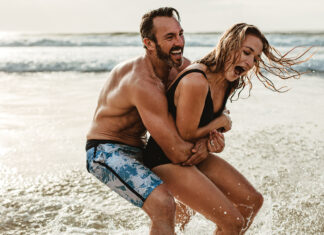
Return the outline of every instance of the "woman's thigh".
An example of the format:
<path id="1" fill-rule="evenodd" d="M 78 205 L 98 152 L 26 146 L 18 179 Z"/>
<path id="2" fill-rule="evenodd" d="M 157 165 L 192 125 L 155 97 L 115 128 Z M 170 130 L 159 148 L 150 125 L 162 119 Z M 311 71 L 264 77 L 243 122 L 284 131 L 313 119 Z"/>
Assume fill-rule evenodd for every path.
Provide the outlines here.
<path id="1" fill-rule="evenodd" d="M 243 217 L 233 204 L 214 183 L 195 166 L 190 167 L 186 167 L 173 164 L 165 164 L 153 168 L 153 170 L 164 182 L 174 197 L 181 201 L 193 209 L 202 214 L 207 218 L 219 225 L 231 224 L 235 223 L 239 224 L 243 222 Z"/>
<path id="2" fill-rule="evenodd" d="M 221 158 L 211 153 L 205 160 L 197 165 L 198 169 L 212 181 L 232 202 L 238 205 L 242 204 L 249 205 L 254 202 L 254 197 L 258 196 L 259 194 L 246 178 L 232 166 L 227 162 Z"/>

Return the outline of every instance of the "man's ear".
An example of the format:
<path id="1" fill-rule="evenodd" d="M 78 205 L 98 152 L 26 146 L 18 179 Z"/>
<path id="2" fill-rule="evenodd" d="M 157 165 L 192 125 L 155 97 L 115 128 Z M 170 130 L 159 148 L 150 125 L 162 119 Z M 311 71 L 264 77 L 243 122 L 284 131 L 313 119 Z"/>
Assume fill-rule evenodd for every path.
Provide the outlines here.
<path id="1" fill-rule="evenodd" d="M 154 50 L 155 48 L 155 42 L 147 38 L 145 38 L 144 37 L 143 42 L 145 46 L 148 50 Z"/>

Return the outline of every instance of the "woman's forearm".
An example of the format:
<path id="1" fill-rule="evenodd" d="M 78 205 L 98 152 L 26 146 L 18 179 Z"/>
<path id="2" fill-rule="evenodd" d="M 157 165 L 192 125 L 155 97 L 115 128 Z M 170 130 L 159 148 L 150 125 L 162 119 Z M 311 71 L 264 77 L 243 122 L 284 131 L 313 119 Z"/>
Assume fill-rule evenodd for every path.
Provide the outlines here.
<path id="1" fill-rule="evenodd" d="M 190 141 L 194 141 L 197 139 L 202 138 L 207 136 L 211 130 L 218 129 L 224 127 L 224 120 L 223 116 L 220 116 L 212 121 L 208 124 L 202 127 L 199 127 L 196 129 L 186 133 L 185 135 L 181 134 L 181 135 L 184 140 Z M 179 132 L 181 133 L 181 131 Z"/>

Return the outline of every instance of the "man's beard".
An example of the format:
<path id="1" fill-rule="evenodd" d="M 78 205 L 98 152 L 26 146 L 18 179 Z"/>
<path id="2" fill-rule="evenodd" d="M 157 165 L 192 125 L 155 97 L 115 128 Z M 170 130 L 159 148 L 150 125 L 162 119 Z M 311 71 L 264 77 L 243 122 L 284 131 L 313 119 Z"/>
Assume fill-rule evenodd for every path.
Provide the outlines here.
<path id="1" fill-rule="evenodd" d="M 183 48 L 179 47 L 172 47 L 170 50 L 169 54 L 163 52 L 159 44 L 156 44 L 157 57 L 168 64 L 171 67 L 179 67 L 181 66 L 183 62 L 183 58 L 182 57 L 180 61 L 173 61 L 171 57 L 171 52 L 172 50 L 176 50 L 181 49 L 183 52 Z"/>

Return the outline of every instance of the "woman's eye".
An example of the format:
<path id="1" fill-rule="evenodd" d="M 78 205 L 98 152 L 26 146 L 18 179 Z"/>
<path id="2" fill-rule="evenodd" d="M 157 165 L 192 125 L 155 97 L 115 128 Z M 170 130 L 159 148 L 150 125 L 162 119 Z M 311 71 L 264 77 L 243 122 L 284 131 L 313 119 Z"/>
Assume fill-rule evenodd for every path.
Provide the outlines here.
<path id="1" fill-rule="evenodd" d="M 246 51 L 244 51 L 242 52 L 246 55 L 250 55 L 250 52 Z"/>

